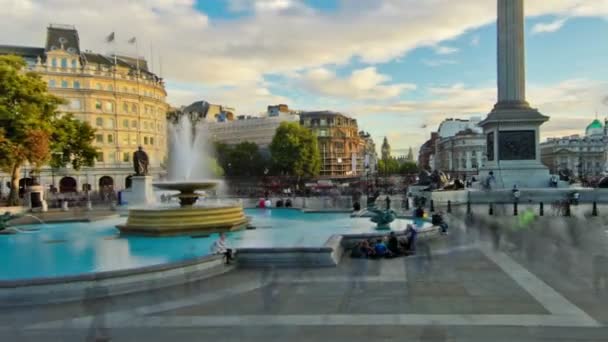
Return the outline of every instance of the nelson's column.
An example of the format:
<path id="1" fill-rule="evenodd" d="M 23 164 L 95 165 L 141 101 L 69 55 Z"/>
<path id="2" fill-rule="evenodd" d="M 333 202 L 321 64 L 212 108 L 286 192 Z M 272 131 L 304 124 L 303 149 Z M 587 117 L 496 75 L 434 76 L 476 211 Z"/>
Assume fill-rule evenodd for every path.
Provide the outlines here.
<path id="1" fill-rule="evenodd" d="M 491 112 L 480 124 L 486 136 L 487 144 L 487 161 L 480 173 L 483 179 L 492 171 L 496 179 L 495 188 L 511 188 L 515 185 L 520 188 L 543 188 L 548 186 L 550 178 L 549 170 L 540 162 L 539 132 L 540 126 L 549 119 L 530 106 L 526 100 L 525 91 L 526 86 L 525 75 L 524 0 L 498 0 L 497 41 L 497 75 L 498 101 Z"/>

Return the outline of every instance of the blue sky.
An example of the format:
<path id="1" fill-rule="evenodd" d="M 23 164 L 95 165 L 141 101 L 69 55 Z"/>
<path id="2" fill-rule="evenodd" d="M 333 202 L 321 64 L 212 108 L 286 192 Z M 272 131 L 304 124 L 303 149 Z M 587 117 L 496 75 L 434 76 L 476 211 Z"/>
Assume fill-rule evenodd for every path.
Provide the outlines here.
<path id="1" fill-rule="evenodd" d="M 76 3 L 72 0 L 39 0 L 34 7 L 29 1 L 7 0 L 0 15 L 0 43 L 38 46 L 43 44 L 45 22 L 72 24 L 78 28 L 83 49 L 105 52 L 109 49 L 102 39 L 111 31 L 117 32 L 118 49 L 133 50 L 125 41 L 135 35 L 154 70 L 166 79 L 169 103 L 177 107 L 200 99 L 233 107 L 241 114 L 262 113 L 268 104 L 286 103 L 295 109 L 309 110 L 326 109 L 344 112 L 358 119 L 360 128 L 370 132 L 378 142 L 387 135 L 397 153 L 404 153 L 411 146 L 417 149 L 444 118 L 455 117 L 485 116 L 496 100 L 495 79 L 495 30 L 496 0 L 143 0 Z M 526 0 L 528 101 L 552 118 L 542 129 L 542 137 L 582 133 L 585 125 L 596 116 L 608 116 L 608 43 L 608 0 Z"/>

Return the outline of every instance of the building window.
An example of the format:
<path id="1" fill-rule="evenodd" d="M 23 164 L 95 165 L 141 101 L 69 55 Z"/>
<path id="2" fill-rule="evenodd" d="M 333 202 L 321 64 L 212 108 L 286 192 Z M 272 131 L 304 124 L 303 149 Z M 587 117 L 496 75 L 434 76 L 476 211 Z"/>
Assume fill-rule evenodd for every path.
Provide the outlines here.
<path id="1" fill-rule="evenodd" d="M 132 120 L 131 123 L 131 128 L 137 128 L 137 122 L 136 120 Z"/>
<path id="2" fill-rule="evenodd" d="M 161 130 L 161 124 L 159 123 L 158 122 L 157 127 L 158 132 L 162 131 Z"/>
<path id="3" fill-rule="evenodd" d="M 132 104 L 131 109 L 132 112 L 137 114 L 138 113 L 138 109 L 136 104 Z"/>
<path id="4" fill-rule="evenodd" d="M 57 68 L 57 62 L 56 58 L 52 58 L 51 61 L 51 66 L 55 68 L 56 66 Z"/>
<path id="5" fill-rule="evenodd" d="M 80 89 L 80 82 L 78 81 L 74 81 L 73 83 L 73 87 L 76 89 Z"/>
<path id="6" fill-rule="evenodd" d="M 71 65 L 73 69 L 76 69 L 77 67 L 77 61 L 74 59 L 71 60 Z"/>
<path id="7" fill-rule="evenodd" d="M 150 145 L 154 145 L 154 138 L 152 137 L 149 138 L 149 143 Z"/>
<path id="8" fill-rule="evenodd" d="M 129 121 L 128 119 L 124 119 L 123 122 L 123 128 L 129 128 Z"/>
<path id="9" fill-rule="evenodd" d="M 109 143 L 113 143 L 114 141 L 113 136 L 112 134 L 108 134 L 107 137 L 107 142 Z"/>
<path id="10" fill-rule="evenodd" d="M 138 135 L 134 134 L 130 136 L 130 144 L 132 145 L 136 145 L 138 144 L 137 140 L 137 136 Z"/>
<path id="11" fill-rule="evenodd" d="M 116 154 L 114 152 L 110 152 L 108 156 L 109 156 L 109 161 L 110 163 L 114 163 L 116 159 Z"/>
<path id="12" fill-rule="evenodd" d="M 148 137 L 144 137 L 144 145 L 148 145 Z"/>
<path id="13" fill-rule="evenodd" d="M 101 134 L 97 134 L 95 135 L 96 139 L 96 142 L 99 143 L 103 143 L 103 135 Z"/>
<path id="14" fill-rule="evenodd" d="M 96 89 L 98 90 L 102 90 L 102 84 L 98 83 L 96 85 Z"/>
<path id="15" fill-rule="evenodd" d="M 136 87 L 135 89 L 133 86 L 132 91 L 132 93 L 137 93 Z"/>
<path id="16" fill-rule="evenodd" d="M 123 162 L 129 162 L 130 160 L 130 154 L 128 152 L 124 152 L 123 155 Z"/>
<path id="17" fill-rule="evenodd" d="M 123 112 L 128 113 L 129 106 L 128 105 L 125 101 L 123 104 Z"/>
<path id="18" fill-rule="evenodd" d="M 61 61 L 61 68 L 67 68 L 68 66 L 67 58 L 62 58 Z"/>
<path id="19" fill-rule="evenodd" d="M 98 101 L 98 99 L 95 103 L 95 109 L 100 110 L 102 109 L 102 105 L 101 101 Z"/>
<path id="20" fill-rule="evenodd" d="M 107 88 L 108 91 L 113 91 L 113 86 L 112 85 L 108 85 Z"/>
<path id="21" fill-rule="evenodd" d="M 52 79 L 50 80 L 49 81 L 49 87 L 53 88 L 56 87 L 56 80 Z"/>
<path id="22" fill-rule="evenodd" d="M 98 152 L 96 158 L 97 161 L 100 162 L 104 162 L 104 156 L 103 152 Z"/>
<path id="23" fill-rule="evenodd" d="M 99 127 L 103 127 L 103 118 L 99 117 L 97 118 L 96 119 L 96 126 Z"/>
<path id="24" fill-rule="evenodd" d="M 62 80 L 61 83 L 61 87 L 64 88 L 68 88 L 68 81 L 66 80 Z"/>
<path id="25" fill-rule="evenodd" d="M 114 110 L 113 102 L 106 102 L 105 105 L 105 111 L 108 112 L 112 113 Z"/>
<path id="26" fill-rule="evenodd" d="M 146 121 L 144 121 L 144 129 L 146 129 L 147 131 L 148 127 L 148 122 Z"/>

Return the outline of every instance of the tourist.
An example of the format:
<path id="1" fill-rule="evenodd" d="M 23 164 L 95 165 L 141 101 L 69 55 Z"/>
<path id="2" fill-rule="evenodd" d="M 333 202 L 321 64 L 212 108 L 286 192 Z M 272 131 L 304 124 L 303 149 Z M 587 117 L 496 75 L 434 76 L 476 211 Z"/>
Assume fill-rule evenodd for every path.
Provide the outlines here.
<path id="1" fill-rule="evenodd" d="M 375 256 L 379 258 L 384 257 L 390 257 L 393 255 L 392 254 L 388 249 L 386 245 L 383 241 L 382 239 L 378 239 L 375 244 L 374 247 Z"/>
<path id="2" fill-rule="evenodd" d="M 212 244 L 211 249 L 212 254 L 217 254 L 215 255 L 223 254 L 226 259 L 226 264 L 230 264 L 230 263 L 233 259 L 232 249 L 228 247 L 227 241 L 226 240 L 225 235 L 223 232 L 219 234 L 219 239 L 218 239 Z"/>
<path id="3" fill-rule="evenodd" d="M 390 232 L 387 246 L 390 252 L 394 254 L 395 255 L 401 255 L 403 254 L 403 250 L 401 249 L 399 245 L 399 241 L 396 236 L 395 232 Z"/>
<path id="4" fill-rule="evenodd" d="M 282 208 L 284 204 L 284 201 L 281 199 L 279 199 L 276 203 L 276 207 L 278 208 Z"/>
<path id="5" fill-rule="evenodd" d="M 360 251 L 362 255 L 369 258 L 374 256 L 375 255 L 375 251 L 367 240 L 363 240 L 358 246 Z"/>
<path id="6" fill-rule="evenodd" d="M 258 205 L 258 208 L 264 209 L 265 207 L 265 203 L 266 203 L 264 199 L 265 198 L 260 198 Z"/>
<path id="7" fill-rule="evenodd" d="M 272 207 L 272 203 L 270 199 L 266 198 L 266 200 L 264 202 L 264 207 L 266 208 L 270 208 Z"/>
<path id="8" fill-rule="evenodd" d="M 447 235 L 448 225 L 445 221 L 441 212 L 438 213 L 433 215 L 431 220 L 433 225 L 435 226 L 439 226 L 441 230 L 440 231 L 442 235 Z"/>
<path id="9" fill-rule="evenodd" d="M 402 243 L 401 242 L 402 245 L 405 249 L 407 254 L 415 254 L 416 246 L 417 231 L 413 225 L 408 225 L 406 231 L 406 237 Z"/>
<path id="10" fill-rule="evenodd" d="M 492 184 L 495 183 L 495 177 L 493 171 L 490 171 L 487 178 L 486 179 L 485 183 L 485 187 L 487 190 L 491 190 L 492 188 Z"/>
<path id="11" fill-rule="evenodd" d="M 354 211 L 359 211 L 361 210 L 361 206 L 359 202 L 357 201 L 355 201 L 353 207 Z"/>
<path id="12" fill-rule="evenodd" d="M 422 227 L 424 223 L 424 219 L 426 214 L 422 206 L 418 206 L 415 210 L 414 213 L 414 222 L 418 227 Z"/>
<path id="13" fill-rule="evenodd" d="M 291 199 L 287 199 L 285 202 L 285 207 L 287 208 L 291 208 L 292 206 L 292 204 Z"/>

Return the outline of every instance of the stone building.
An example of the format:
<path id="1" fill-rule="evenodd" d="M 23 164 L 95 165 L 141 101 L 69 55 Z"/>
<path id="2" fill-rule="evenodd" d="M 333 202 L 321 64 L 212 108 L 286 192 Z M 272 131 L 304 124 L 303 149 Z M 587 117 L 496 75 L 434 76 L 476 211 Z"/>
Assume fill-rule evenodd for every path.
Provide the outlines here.
<path id="1" fill-rule="evenodd" d="M 606 172 L 606 159 L 608 139 L 608 120 L 603 123 L 596 119 L 587 126 L 584 136 L 575 135 L 558 138 L 550 138 L 540 144 L 541 154 L 541 159 L 544 165 L 547 166 L 552 174 L 557 174 L 563 170 L 571 170 L 576 176 L 583 177 L 594 177 L 599 176 Z"/>
<path id="2" fill-rule="evenodd" d="M 378 158 L 376 149 L 376 145 L 373 139 L 369 133 L 370 132 L 360 131 L 359 134 L 360 138 L 364 140 L 364 169 L 371 175 L 376 174 L 378 170 Z"/>
<path id="3" fill-rule="evenodd" d="M 483 154 L 486 148 L 485 136 L 478 130 L 468 128 L 459 132 L 452 136 L 441 138 L 436 142 L 436 147 L 434 159 L 435 163 L 434 167 L 449 175 L 454 179 L 459 178 L 461 179 L 470 177 L 478 174 L 479 169 L 483 164 Z"/>
<path id="4" fill-rule="evenodd" d="M 62 192 L 75 192 L 86 188 L 109 191 L 122 189 L 130 184 L 130 176 L 133 172 L 132 153 L 141 145 L 148 152 L 151 162 L 151 174 L 157 178 L 162 172 L 161 163 L 166 157 L 166 113 L 168 109 L 164 81 L 148 69 L 146 60 L 127 56 L 105 55 L 82 49 L 76 27 L 63 25 L 50 25 L 47 29 L 46 43 L 44 47 L 0 46 L 0 54 L 12 54 L 21 56 L 26 60 L 28 69 L 37 72 L 48 84 L 49 92 L 66 100 L 67 104 L 61 107 L 61 111 L 72 114 L 78 119 L 90 123 L 96 130 L 94 145 L 100 150 L 94 166 L 75 171 L 69 167 L 60 169 L 43 167 L 39 175 L 40 183 L 48 187 L 52 186 Z M 28 183 L 30 168 L 26 166 L 23 171 L 22 187 Z M 10 178 L 6 173 L 0 173 L 1 184 L 5 187 Z"/>
<path id="5" fill-rule="evenodd" d="M 303 112 L 300 116 L 300 122 L 302 126 L 310 129 L 317 135 L 322 161 L 320 176 L 326 178 L 352 178 L 361 176 L 365 174 L 364 165 L 365 140 L 360 137 L 356 120 L 340 113 L 328 111 L 317 111 L 315 112 Z"/>

